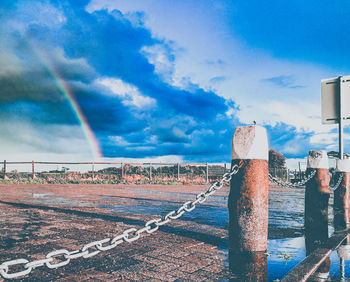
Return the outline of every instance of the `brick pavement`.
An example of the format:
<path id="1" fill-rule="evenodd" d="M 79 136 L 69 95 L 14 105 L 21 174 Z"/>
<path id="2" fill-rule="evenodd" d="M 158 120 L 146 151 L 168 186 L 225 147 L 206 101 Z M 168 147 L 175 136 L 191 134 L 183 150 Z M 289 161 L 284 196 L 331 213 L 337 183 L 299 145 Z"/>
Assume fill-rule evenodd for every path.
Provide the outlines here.
<path id="1" fill-rule="evenodd" d="M 176 196 L 179 191 L 189 199 L 193 199 L 193 195 L 205 190 L 209 186 L 163 186 L 151 185 L 147 186 L 89 185 L 0 185 L 0 220 L 1 224 L 0 245 L 0 263 L 11 259 L 24 258 L 29 260 L 42 259 L 49 252 L 60 249 L 76 250 L 89 242 L 115 236 L 132 227 L 138 228 L 154 216 L 115 211 L 101 207 L 115 205 L 114 198 L 122 199 L 117 205 L 137 204 L 138 199 L 170 200 L 182 203 L 183 199 Z M 85 281 L 89 280 L 100 281 L 213 281 L 233 278 L 225 261 L 227 254 L 223 247 L 227 238 L 226 230 L 204 224 L 180 220 L 175 220 L 152 234 L 145 234 L 136 242 L 119 244 L 115 249 L 101 253 L 88 259 L 79 258 L 58 269 L 49 269 L 45 266 L 39 267 L 22 279 L 26 281 Z M 219 194 L 225 196 L 229 192 L 226 186 Z M 156 194 L 157 191 L 170 192 L 167 194 Z"/>

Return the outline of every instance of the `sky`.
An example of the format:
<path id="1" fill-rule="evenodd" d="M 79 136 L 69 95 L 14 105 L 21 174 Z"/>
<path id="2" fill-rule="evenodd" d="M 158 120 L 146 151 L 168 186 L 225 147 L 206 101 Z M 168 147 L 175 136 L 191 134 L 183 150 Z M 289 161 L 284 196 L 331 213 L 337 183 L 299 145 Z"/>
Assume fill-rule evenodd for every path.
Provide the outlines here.
<path id="1" fill-rule="evenodd" d="M 237 126 L 252 125 L 254 121 L 267 129 L 270 147 L 282 153 L 294 163 L 306 157 L 310 149 L 338 150 L 337 125 L 321 125 L 321 79 L 350 74 L 350 56 L 348 50 L 350 43 L 350 2 L 345 0 L 325 1 L 286 1 L 282 0 L 256 1 L 133 0 L 25 1 L 0 1 L 0 158 L 11 160 L 63 161 L 104 160 L 140 160 L 174 162 L 230 162 L 232 133 Z M 345 152 L 350 152 L 350 132 L 348 124 L 345 128 Z"/>

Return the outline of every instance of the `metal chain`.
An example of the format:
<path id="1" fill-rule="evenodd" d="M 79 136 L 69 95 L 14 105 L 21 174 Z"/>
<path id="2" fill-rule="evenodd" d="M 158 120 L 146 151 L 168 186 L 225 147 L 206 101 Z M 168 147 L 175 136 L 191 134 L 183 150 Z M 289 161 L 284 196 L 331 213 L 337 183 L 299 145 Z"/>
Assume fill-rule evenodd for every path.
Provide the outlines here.
<path id="1" fill-rule="evenodd" d="M 341 183 L 342 183 L 343 177 L 343 176 L 344 175 L 340 174 L 337 182 L 335 185 L 336 186 L 329 186 L 330 190 L 333 191 L 334 191 L 339 188 Z"/>
<path id="2" fill-rule="evenodd" d="M 56 250 L 51 252 L 46 255 L 46 258 L 30 262 L 25 259 L 19 259 L 7 261 L 0 264 L 0 273 L 3 278 L 10 279 L 27 275 L 34 269 L 45 265 L 52 270 L 69 264 L 71 260 L 77 259 L 82 257 L 87 258 L 94 256 L 102 252 L 110 250 L 114 248 L 118 245 L 124 242 L 132 242 L 139 239 L 142 233 L 146 232 L 146 233 L 151 234 L 159 229 L 159 227 L 169 222 L 182 216 L 186 212 L 191 212 L 196 208 L 196 204 L 199 204 L 205 202 L 209 196 L 213 195 L 216 191 L 222 188 L 224 184 L 230 181 L 233 175 L 237 174 L 239 170 L 243 165 L 242 159 L 239 164 L 233 165 L 230 172 L 224 174 L 221 180 L 214 183 L 204 192 L 197 195 L 195 200 L 186 202 L 179 208 L 168 213 L 162 217 L 150 220 L 140 229 L 134 228 L 127 229 L 121 234 L 113 238 L 107 238 L 85 244 L 81 249 L 73 251 L 69 251 L 65 249 Z M 13 266 L 19 266 L 23 264 L 23 270 L 21 271 L 9 273 L 10 267 Z"/>
<path id="3" fill-rule="evenodd" d="M 291 184 L 293 183 L 290 183 L 284 182 L 280 180 L 275 177 L 273 177 L 270 173 L 269 175 L 269 179 L 273 182 L 281 186 L 289 188 L 299 188 L 304 186 L 307 182 L 313 178 L 316 173 L 316 170 L 313 170 L 309 175 L 302 180 L 298 182 Z"/>

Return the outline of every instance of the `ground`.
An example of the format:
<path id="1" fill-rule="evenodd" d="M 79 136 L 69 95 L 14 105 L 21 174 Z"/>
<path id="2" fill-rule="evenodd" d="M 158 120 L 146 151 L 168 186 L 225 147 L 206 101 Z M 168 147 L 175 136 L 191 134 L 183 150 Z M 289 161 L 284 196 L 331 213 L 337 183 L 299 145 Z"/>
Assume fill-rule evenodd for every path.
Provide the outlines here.
<path id="1" fill-rule="evenodd" d="M 171 185 L 166 186 L 154 185 L 139 186 L 135 185 L 41 185 L 0 185 L 0 214 L 2 230 L 0 237 L 0 263 L 9 260 L 23 258 L 31 261 L 44 258 L 51 251 L 65 249 L 70 251 L 80 249 L 84 244 L 97 240 L 113 237 L 132 227 L 140 228 L 150 219 L 181 205 L 185 201 L 195 199 L 195 195 L 206 190 L 208 185 L 179 186 Z M 81 258 L 73 260 L 67 265 L 56 269 L 50 269 L 44 266 L 33 269 L 29 275 L 22 277 L 26 281 L 50 280 L 67 281 L 101 280 L 170 281 L 184 281 L 225 280 L 233 277 L 228 270 L 225 247 L 227 240 L 227 229 L 210 223 L 210 211 L 217 206 L 222 206 L 222 202 L 208 201 L 201 209 L 206 211 L 209 223 L 178 219 L 162 227 L 158 231 L 151 234 L 143 233 L 140 239 L 131 243 L 124 242 L 113 249 L 85 259 Z M 225 186 L 216 196 L 226 199 L 229 188 Z M 22 271 L 23 267 L 12 266 L 10 272 Z"/>

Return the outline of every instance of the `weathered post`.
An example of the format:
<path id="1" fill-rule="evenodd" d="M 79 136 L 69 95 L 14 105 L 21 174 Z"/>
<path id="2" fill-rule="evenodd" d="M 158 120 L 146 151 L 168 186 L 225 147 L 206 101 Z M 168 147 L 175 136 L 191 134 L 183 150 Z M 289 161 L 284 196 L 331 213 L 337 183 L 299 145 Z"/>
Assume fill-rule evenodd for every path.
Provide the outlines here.
<path id="1" fill-rule="evenodd" d="M 267 281 L 267 261 L 265 253 L 267 249 L 268 221 L 268 189 L 269 185 L 268 176 L 268 145 L 267 136 L 265 128 L 258 126 L 242 126 L 235 129 L 232 142 L 232 166 L 243 160 L 244 163 L 237 174 L 232 178 L 228 202 L 229 216 L 229 260 L 230 270 L 239 276 L 245 281 Z"/>
<path id="2" fill-rule="evenodd" d="M 121 164 L 121 177 L 123 180 L 124 176 L 124 167 L 122 162 Z"/>
<path id="3" fill-rule="evenodd" d="M 309 152 L 307 163 L 307 170 L 306 175 L 308 175 L 314 171 L 315 171 L 315 176 L 310 180 L 306 183 L 305 196 L 305 207 L 304 220 L 305 228 L 311 230 L 317 230 L 318 233 L 323 233 L 327 234 L 328 239 L 328 202 L 330 195 L 329 184 L 330 180 L 328 158 L 326 151 L 315 150 Z M 322 230 L 325 228 L 327 230 Z"/>
<path id="4" fill-rule="evenodd" d="M 336 175 L 336 181 L 339 177 L 343 177 L 339 186 L 334 192 L 334 227 L 336 231 L 342 230 L 350 228 L 350 159 L 337 160 Z"/>
<path id="5" fill-rule="evenodd" d="M 305 211 L 304 215 L 305 235 L 306 255 L 310 254 L 328 239 L 328 202 L 330 195 L 329 185 L 330 179 L 328 157 L 326 151 L 317 150 L 313 151 L 310 151 L 308 157 L 306 175 L 315 172 L 315 176 L 306 183 L 305 194 Z M 313 279 L 328 277 L 330 268 L 330 260 L 328 257 L 320 266 L 313 275 Z"/>

